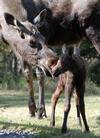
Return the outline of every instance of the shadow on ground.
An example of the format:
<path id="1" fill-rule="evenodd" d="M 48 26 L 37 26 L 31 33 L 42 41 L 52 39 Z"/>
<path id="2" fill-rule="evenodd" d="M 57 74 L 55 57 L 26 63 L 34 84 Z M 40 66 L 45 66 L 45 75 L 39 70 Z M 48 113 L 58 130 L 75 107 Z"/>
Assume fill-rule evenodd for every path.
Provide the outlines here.
<path id="1" fill-rule="evenodd" d="M 27 129 L 31 129 L 30 130 L 34 135 L 35 133 L 36 138 L 100 138 L 100 136 L 97 136 L 91 132 L 89 133 L 82 133 L 82 131 L 78 129 L 73 129 L 68 131 L 68 134 L 63 135 L 62 133 L 61 135 L 60 128 L 56 128 L 47 126 L 48 125 L 44 126 L 35 125 L 33 124 L 34 125 L 30 124 L 25 124 L 13 123 L 0 121 L 0 125 L 3 125 L 3 129 L 5 129 L 9 130 L 10 127 L 12 127 L 16 128 L 16 131 L 19 126 L 20 126 L 21 129 L 19 130 L 23 131 Z M 38 130 L 37 132 L 35 131 Z"/>

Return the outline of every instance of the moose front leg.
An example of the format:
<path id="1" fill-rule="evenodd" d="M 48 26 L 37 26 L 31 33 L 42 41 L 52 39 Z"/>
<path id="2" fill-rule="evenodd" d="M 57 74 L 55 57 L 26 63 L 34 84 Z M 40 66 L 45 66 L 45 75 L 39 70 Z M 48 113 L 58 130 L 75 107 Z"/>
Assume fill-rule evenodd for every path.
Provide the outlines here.
<path id="1" fill-rule="evenodd" d="M 45 101 L 44 88 L 44 82 L 45 84 L 44 80 L 45 82 L 45 77 L 43 72 L 40 68 L 36 68 L 36 72 L 38 83 L 39 93 L 39 97 L 38 110 L 38 119 L 45 117 L 47 117 L 46 112 L 45 105 Z"/>
<path id="2" fill-rule="evenodd" d="M 29 103 L 28 104 L 29 108 L 29 112 L 31 116 L 35 116 L 36 108 L 36 106 L 34 96 L 34 90 L 33 83 L 33 79 L 32 75 L 33 77 L 32 72 L 32 67 L 30 66 L 29 65 L 25 71 L 25 73 L 24 73 L 28 84 L 29 90 Z"/>

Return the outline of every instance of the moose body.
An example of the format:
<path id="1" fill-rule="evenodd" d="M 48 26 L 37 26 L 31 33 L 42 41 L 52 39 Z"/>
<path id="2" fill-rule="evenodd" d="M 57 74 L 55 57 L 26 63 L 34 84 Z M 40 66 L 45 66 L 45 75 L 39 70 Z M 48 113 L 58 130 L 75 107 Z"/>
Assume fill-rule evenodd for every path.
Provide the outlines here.
<path id="1" fill-rule="evenodd" d="M 77 120 L 80 126 L 81 126 L 81 122 L 80 113 L 81 115 L 83 120 L 84 126 L 85 127 L 84 130 L 85 132 L 89 132 L 89 128 L 87 122 L 85 113 L 85 109 L 84 96 L 85 88 L 86 70 L 84 61 L 80 56 L 76 55 L 70 56 L 68 55 L 66 56 L 67 64 L 63 64 L 63 68 L 67 68 L 64 70 L 67 70 L 65 73 L 63 69 L 63 71 L 64 73 L 60 75 L 59 74 L 59 78 L 57 84 L 56 89 L 53 94 L 52 97 L 52 105 L 51 122 L 51 126 L 54 126 L 55 124 L 55 111 L 56 105 L 61 93 L 64 91 L 65 98 L 64 111 L 64 115 L 62 127 L 61 131 L 62 133 L 66 133 L 67 131 L 67 120 L 68 116 L 71 106 L 71 98 L 74 93 L 75 93 L 76 104 L 77 114 Z M 58 73 L 58 71 L 56 72 Z M 56 75 L 58 75 L 57 73 Z M 60 71 L 59 73 L 60 74 Z"/>

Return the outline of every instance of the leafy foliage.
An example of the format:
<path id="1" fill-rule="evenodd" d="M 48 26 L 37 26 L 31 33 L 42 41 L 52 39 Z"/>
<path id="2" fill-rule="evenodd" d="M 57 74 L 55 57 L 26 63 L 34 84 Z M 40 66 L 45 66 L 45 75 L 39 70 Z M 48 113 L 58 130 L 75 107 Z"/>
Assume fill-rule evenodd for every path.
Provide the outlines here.
<path id="1" fill-rule="evenodd" d="M 89 69 L 89 76 L 91 80 L 95 83 L 100 86 L 100 62 L 95 62 L 97 63 L 92 64 Z"/>

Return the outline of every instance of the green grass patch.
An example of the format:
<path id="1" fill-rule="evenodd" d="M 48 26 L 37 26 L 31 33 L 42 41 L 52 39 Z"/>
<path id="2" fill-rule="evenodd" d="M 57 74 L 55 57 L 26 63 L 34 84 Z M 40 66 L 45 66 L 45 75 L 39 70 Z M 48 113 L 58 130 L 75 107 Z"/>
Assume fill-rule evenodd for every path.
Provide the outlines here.
<path id="1" fill-rule="evenodd" d="M 18 131 L 29 131 L 35 134 L 36 138 L 100 138 L 100 96 L 99 92 L 100 89 L 96 87 L 93 85 L 88 85 L 86 91 L 85 101 L 86 107 L 86 113 L 88 122 L 91 132 L 87 134 L 82 133 L 81 128 L 77 125 L 76 120 L 76 111 L 74 98 L 72 98 L 72 105 L 68 120 L 68 125 L 69 131 L 68 135 L 62 135 L 61 132 L 61 128 L 63 116 L 64 99 L 63 93 L 57 105 L 56 114 L 56 125 L 54 128 L 50 126 L 51 105 L 50 103 L 51 99 L 50 100 L 53 91 L 54 91 L 55 82 L 50 80 L 48 81 L 46 81 L 45 91 L 46 103 L 46 107 L 47 115 L 48 117 L 41 120 L 39 120 L 35 117 L 36 118 L 32 118 L 29 116 L 28 109 L 28 105 L 27 107 L 28 102 L 28 98 L 29 96 L 27 91 L 6 91 L 0 90 L 0 129 L 4 129 Z M 36 103 L 38 103 L 38 87 L 35 88 L 35 95 Z M 93 90 L 94 92 L 96 94 L 93 94 Z M 35 81 L 35 85 L 36 87 L 36 82 Z M 92 91 L 92 93 L 90 92 L 88 91 Z"/>

